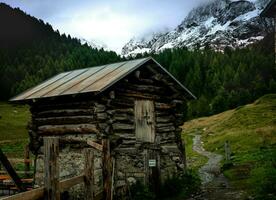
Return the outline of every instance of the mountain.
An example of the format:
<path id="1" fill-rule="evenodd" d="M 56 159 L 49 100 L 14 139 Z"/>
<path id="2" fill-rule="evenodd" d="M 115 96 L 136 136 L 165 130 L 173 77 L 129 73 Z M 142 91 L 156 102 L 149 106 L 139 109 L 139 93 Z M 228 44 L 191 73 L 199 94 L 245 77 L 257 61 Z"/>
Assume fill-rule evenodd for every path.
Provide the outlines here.
<path id="1" fill-rule="evenodd" d="M 0 3 L 0 28 L 1 26 L 0 36 L 0 100 L 5 100 L 17 94 L 26 89 L 31 87 L 56 74 L 65 71 L 105 64 L 120 61 L 121 59 L 115 52 L 107 51 L 103 49 L 91 48 L 92 43 L 86 44 L 82 44 L 80 40 L 76 38 L 72 38 L 70 35 L 60 34 L 58 30 L 53 30 L 51 25 L 40 20 L 25 13 L 18 8 L 12 8 L 4 3 Z"/>
<path id="2" fill-rule="evenodd" d="M 109 50 L 106 44 L 95 40 L 87 40 L 84 38 L 80 38 L 80 43 L 84 45 L 85 44 L 86 44 L 91 47 L 91 48 L 101 50 L 99 49 Z"/>
<path id="3" fill-rule="evenodd" d="M 182 23 L 173 30 L 165 33 L 155 34 L 152 35 L 151 39 L 137 38 L 131 39 L 122 49 L 122 56 L 133 56 L 139 53 L 145 53 L 143 52 L 152 53 L 159 52 L 166 49 L 181 47 L 196 48 L 203 48 L 208 46 L 216 50 L 223 50 L 226 46 L 234 48 L 244 47 L 262 39 L 267 33 L 267 28 L 271 22 L 263 19 L 259 17 L 260 14 L 269 0 L 215 0 L 203 4 L 192 10 L 182 22 Z"/>

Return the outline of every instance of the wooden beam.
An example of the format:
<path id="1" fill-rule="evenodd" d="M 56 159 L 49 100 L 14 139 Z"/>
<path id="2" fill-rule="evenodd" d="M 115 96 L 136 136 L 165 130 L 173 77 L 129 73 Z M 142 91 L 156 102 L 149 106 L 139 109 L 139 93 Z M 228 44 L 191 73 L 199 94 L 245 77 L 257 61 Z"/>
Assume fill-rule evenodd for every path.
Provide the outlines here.
<path id="1" fill-rule="evenodd" d="M 101 151 L 102 153 L 103 149 L 103 146 L 101 144 L 97 143 L 92 140 L 88 140 L 87 143 L 89 145 L 95 149 Z"/>
<path id="2" fill-rule="evenodd" d="M 84 153 L 85 155 L 85 166 L 84 170 L 85 178 L 85 199 L 88 200 L 94 200 L 94 153 L 93 149 L 85 149 Z"/>
<path id="3" fill-rule="evenodd" d="M 35 189 L 25 192 L 21 193 L 11 196 L 2 198 L 1 200 L 35 200 L 43 198 L 44 194 L 45 187 L 41 187 L 36 189 Z"/>
<path id="4" fill-rule="evenodd" d="M 111 173 L 112 169 L 112 165 L 110 151 L 110 144 L 109 139 L 105 138 L 104 140 L 103 138 L 103 174 L 104 188 L 103 199 L 106 200 L 111 200 L 111 183 L 112 175 Z"/>
<path id="5" fill-rule="evenodd" d="M 59 182 L 59 187 L 61 192 L 63 192 L 72 187 L 79 184 L 84 182 L 84 175 L 81 175 L 71 178 L 66 179 Z"/>
<path id="6" fill-rule="evenodd" d="M 26 191 L 26 189 L 25 189 L 21 180 L 16 172 L 13 168 L 9 161 L 5 155 L 2 151 L 0 147 L 0 160 L 4 167 L 7 172 L 10 176 L 17 187 L 21 192 Z"/>
<path id="7" fill-rule="evenodd" d="M 56 137 L 44 137 L 44 175 L 45 195 L 45 200 L 60 200 L 59 177 L 59 166 L 58 162 L 59 148 L 59 139 Z"/>

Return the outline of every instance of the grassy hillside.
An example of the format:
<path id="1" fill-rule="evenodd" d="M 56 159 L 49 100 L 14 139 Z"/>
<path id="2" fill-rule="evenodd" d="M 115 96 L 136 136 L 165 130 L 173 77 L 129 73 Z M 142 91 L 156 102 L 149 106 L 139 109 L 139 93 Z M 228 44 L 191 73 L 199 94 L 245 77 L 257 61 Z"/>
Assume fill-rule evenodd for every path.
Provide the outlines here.
<path id="1" fill-rule="evenodd" d="M 28 142 L 28 136 L 27 129 L 26 127 L 29 120 L 30 116 L 29 110 L 27 106 L 12 105 L 5 102 L 0 102 L 0 146 L 3 151 L 10 157 L 22 157 L 24 153 L 24 147 Z"/>
<path id="2" fill-rule="evenodd" d="M 275 198 L 276 184 L 276 107 L 276 94 L 270 94 L 259 99 L 252 104 L 250 104 L 209 117 L 200 118 L 187 122 L 184 126 L 184 135 L 188 135 L 196 132 L 201 133 L 204 142 L 204 146 L 207 150 L 219 153 L 224 154 L 224 145 L 225 141 L 229 141 L 231 146 L 232 154 L 232 161 L 229 163 L 222 163 L 225 175 L 230 179 L 234 186 L 250 191 L 258 198 L 272 199 Z M 266 192 L 267 196 L 263 196 Z"/>

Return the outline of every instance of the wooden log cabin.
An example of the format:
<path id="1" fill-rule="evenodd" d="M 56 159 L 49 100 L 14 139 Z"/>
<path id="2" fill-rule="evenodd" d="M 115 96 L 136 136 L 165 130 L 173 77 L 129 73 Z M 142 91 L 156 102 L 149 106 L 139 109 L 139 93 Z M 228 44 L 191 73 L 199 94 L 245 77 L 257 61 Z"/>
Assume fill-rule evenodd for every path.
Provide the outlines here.
<path id="1" fill-rule="evenodd" d="M 66 72 L 57 75 L 11 99 L 11 101 L 30 104 L 32 119 L 29 125 L 30 147 L 36 157 L 36 185 L 43 185 L 43 136 L 55 136 L 60 138 L 60 180 L 82 174 L 84 166 L 84 159 L 83 150 L 93 144 L 94 148 L 99 149 L 103 148 L 103 152 L 95 151 L 97 158 L 94 163 L 95 185 L 96 191 L 100 191 L 103 186 L 110 189 L 109 195 L 115 194 L 119 196 L 128 190 L 129 185 L 139 182 L 150 185 L 155 189 L 168 177 L 185 169 L 185 161 L 184 146 L 181 139 L 181 125 L 183 125 L 183 113 L 185 109 L 187 100 L 196 98 L 193 94 L 152 58 L 145 58 Z M 76 199 L 81 199 L 82 186 L 71 188 L 70 194 Z"/>

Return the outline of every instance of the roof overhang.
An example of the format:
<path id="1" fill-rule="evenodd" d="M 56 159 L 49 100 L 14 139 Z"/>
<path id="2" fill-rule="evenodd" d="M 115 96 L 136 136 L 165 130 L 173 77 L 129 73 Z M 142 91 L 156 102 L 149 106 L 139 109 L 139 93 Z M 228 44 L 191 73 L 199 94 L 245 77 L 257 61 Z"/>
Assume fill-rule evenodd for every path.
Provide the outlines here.
<path id="1" fill-rule="evenodd" d="M 72 72 L 65 72 L 57 75 L 26 91 L 9 100 L 13 102 L 24 103 L 30 103 L 35 101 L 39 99 L 54 98 L 58 97 L 63 96 L 83 94 L 91 93 L 96 95 L 105 91 L 116 83 L 124 78 L 142 66 L 149 62 L 153 62 L 157 66 L 159 70 L 166 74 L 176 83 L 176 87 L 183 92 L 186 99 L 196 99 L 196 97 L 181 83 L 171 74 L 155 60 L 151 57 L 146 58 L 128 61 L 101 66 L 97 67 L 71 71 Z M 80 90 L 81 87 L 87 88 L 89 86 L 90 90 Z M 97 82 L 97 84 L 93 83 Z"/>

